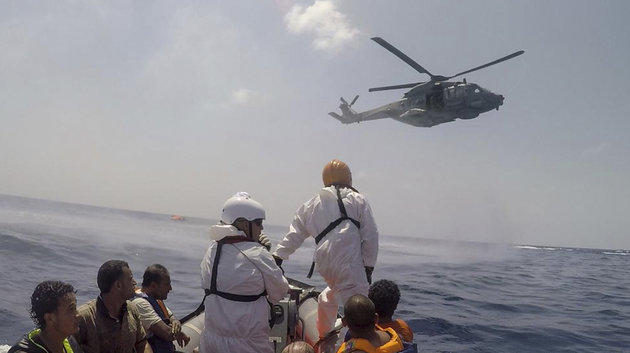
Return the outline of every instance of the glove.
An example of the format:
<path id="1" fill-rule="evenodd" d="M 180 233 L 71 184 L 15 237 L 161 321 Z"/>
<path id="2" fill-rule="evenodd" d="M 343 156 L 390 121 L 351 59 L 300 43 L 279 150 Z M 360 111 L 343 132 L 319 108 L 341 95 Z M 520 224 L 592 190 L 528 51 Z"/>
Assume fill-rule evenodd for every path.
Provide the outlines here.
<path id="1" fill-rule="evenodd" d="M 283 274 L 285 273 L 284 269 L 282 267 L 283 259 L 275 255 L 272 255 L 277 265 L 281 270 Z"/>
<path id="2" fill-rule="evenodd" d="M 270 252 L 272 244 L 269 238 L 266 234 L 260 234 L 258 243 L 259 242 L 262 245 Z"/>
<path id="3" fill-rule="evenodd" d="M 272 255 L 275 261 L 278 266 L 281 266 L 283 262 L 283 259 L 275 255 Z"/>
<path id="4" fill-rule="evenodd" d="M 372 274 L 374 270 L 374 267 L 371 267 L 365 266 L 365 270 L 368 283 L 369 284 L 373 283 L 372 282 Z"/>

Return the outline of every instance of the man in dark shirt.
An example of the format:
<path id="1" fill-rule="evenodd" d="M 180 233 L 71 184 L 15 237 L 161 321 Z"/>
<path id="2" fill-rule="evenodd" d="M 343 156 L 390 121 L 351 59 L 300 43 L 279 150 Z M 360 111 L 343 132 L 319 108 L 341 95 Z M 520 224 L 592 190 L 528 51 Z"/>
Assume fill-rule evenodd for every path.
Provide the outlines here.
<path id="1" fill-rule="evenodd" d="M 137 309 L 129 300 L 133 298 L 136 283 L 127 263 L 119 260 L 109 260 L 100 267 L 97 278 L 98 286 L 101 292 L 97 299 L 92 300 L 79 308 L 79 331 L 74 335 L 84 353 L 117 353 L 152 352 L 151 348 L 147 343 L 145 331 L 142 326 Z"/>

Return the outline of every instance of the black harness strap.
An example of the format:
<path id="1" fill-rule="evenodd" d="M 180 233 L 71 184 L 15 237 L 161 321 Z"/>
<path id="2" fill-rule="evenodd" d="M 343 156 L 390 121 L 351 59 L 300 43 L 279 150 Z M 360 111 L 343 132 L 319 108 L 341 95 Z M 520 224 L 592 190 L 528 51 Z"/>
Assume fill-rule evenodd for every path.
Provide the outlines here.
<path id="1" fill-rule="evenodd" d="M 218 266 L 222 248 L 223 244 L 232 244 L 245 241 L 251 241 L 247 239 L 242 237 L 225 237 L 217 242 L 217 247 L 215 256 L 213 264 L 211 279 L 211 288 L 208 290 L 206 290 L 206 295 L 214 294 L 226 299 L 239 302 L 252 302 L 258 300 L 258 298 L 266 296 L 267 294 L 266 290 L 259 294 L 255 295 L 242 295 L 229 293 L 217 290 L 217 274 Z"/>
<path id="2" fill-rule="evenodd" d="M 225 244 L 232 244 L 251 240 L 238 236 L 230 236 L 222 239 L 217 242 L 217 248 L 214 261 L 213 262 L 213 267 L 211 281 L 211 289 L 204 289 L 205 294 L 198 308 L 194 311 L 182 318 L 180 322 L 184 323 L 197 316 L 205 310 L 205 304 L 204 306 L 205 299 L 208 295 L 215 294 L 229 300 L 244 302 L 253 302 L 259 298 L 267 295 L 266 289 L 264 292 L 258 295 L 240 295 L 223 292 L 217 290 L 216 285 L 217 269 L 222 247 Z M 272 326 L 271 321 L 269 326 Z"/>
<path id="3" fill-rule="evenodd" d="M 204 289 L 205 293 L 205 294 L 200 304 L 196 310 L 183 317 L 180 321 L 182 324 L 197 316 L 205 310 L 205 304 L 204 306 L 205 298 L 210 294 L 208 289 Z"/>
<path id="4" fill-rule="evenodd" d="M 315 240 L 316 245 L 331 231 L 344 221 L 349 220 L 358 228 L 360 228 L 360 222 L 352 218 L 348 217 L 347 213 L 340 194 L 340 190 L 338 186 L 335 186 L 337 194 L 337 201 L 340 212 L 342 216 L 329 224 L 323 231 L 319 233 Z M 314 260 L 306 277 L 310 279 L 314 271 L 315 263 Z"/>

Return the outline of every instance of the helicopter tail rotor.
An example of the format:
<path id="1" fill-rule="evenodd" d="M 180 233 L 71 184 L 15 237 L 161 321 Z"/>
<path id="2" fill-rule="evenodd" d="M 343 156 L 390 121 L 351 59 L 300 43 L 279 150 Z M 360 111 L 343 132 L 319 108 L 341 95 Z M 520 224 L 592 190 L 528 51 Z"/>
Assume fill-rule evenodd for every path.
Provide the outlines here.
<path id="1" fill-rule="evenodd" d="M 340 99 L 341 103 L 339 107 L 341 110 L 341 115 L 334 112 L 330 112 L 329 115 L 335 118 L 345 124 L 355 123 L 361 121 L 361 115 L 356 113 L 355 111 L 351 109 L 352 105 L 356 102 L 359 97 L 357 94 L 349 104 L 342 96 Z"/>
<path id="2" fill-rule="evenodd" d="M 342 103 L 342 105 L 347 106 L 349 108 L 356 102 L 359 97 L 359 95 L 356 95 L 353 100 L 349 104 L 342 96 L 340 99 Z"/>

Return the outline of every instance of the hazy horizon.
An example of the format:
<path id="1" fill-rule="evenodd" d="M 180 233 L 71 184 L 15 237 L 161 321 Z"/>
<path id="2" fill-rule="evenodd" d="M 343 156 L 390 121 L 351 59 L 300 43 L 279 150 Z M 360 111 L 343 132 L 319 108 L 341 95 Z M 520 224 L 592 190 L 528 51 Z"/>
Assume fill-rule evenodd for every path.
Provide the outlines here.
<path id="1" fill-rule="evenodd" d="M 0 197 L 4 196 L 7 197 L 34 200 L 39 202 L 58 203 L 92 208 L 112 210 L 116 211 L 135 212 L 154 215 L 162 215 L 169 217 L 174 215 L 183 216 L 185 221 L 189 221 L 193 220 L 200 221 L 207 221 L 210 225 L 218 221 L 218 218 L 203 217 L 180 214 L 153 212 L 143 210 L 115 208 L 95 205 L 78 203 L 56 200 L 35 198 L 16 195 L 0 194 Z M 403 235 L 390 233 L 386 234 L 381 233 L 381 242 L 387 242 L 390 237 L 417 238 L 430 241 L 435 240 L 435 241 L 458 242 L 484 244 L 506 245 L 519 247 L 523 246 L 525 247 L 529 246 L 537 248 L 572 248 L 581 249 L 583 248 L 572 246 L 567 246 L 559 244 L 544 244 L 522 243 L 488 242 L 482 241 L 455 239 L 444 239 L 428 237 L 424 236 L 418 237 L 411 235 Z M 265 228 L 264 232 L 268 234 L 273 234 L 277 237 L 282 237 L 287 229 L 289 225 L 265 223 Z M 585 247 L 582 249 L 605 250 L 617 250 L 630 251 L 630 249 L 612 248 L 593 248 Z M 181 220 L 173 220 L 173 222 L 178 222 Z M 268 232 L 270 227 L 273 232 Z M 275 241 L 280 239 L 273 239 Z"/>

